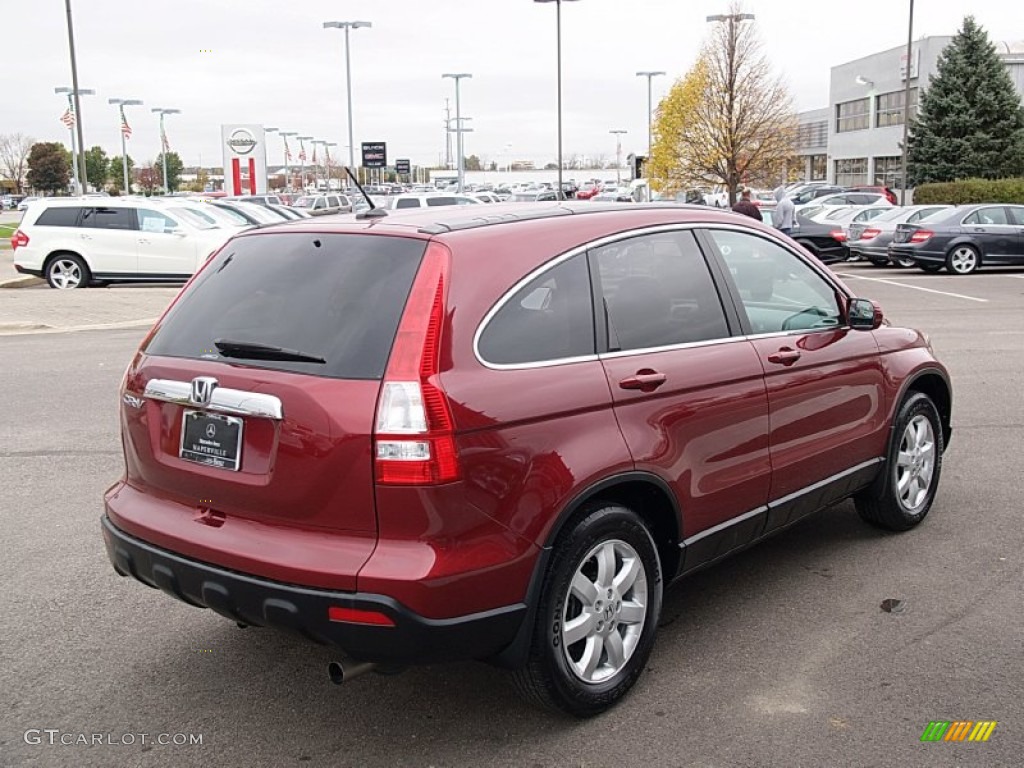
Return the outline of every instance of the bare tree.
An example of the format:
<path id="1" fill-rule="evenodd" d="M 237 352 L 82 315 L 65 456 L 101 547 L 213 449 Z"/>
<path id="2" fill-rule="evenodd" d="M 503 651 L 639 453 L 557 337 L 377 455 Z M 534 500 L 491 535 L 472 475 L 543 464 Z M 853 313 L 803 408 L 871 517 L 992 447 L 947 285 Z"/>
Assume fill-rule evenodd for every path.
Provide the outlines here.
<path id="1" fill-rule="evenodd" d="M 0 135 L 0 166 L 7 177 L 15 183 L 17 193 L 21 194 L 24 190 L 24 183 L 28 168 L 28 159 L 31 148 L 35 143 L 34 139 L 20 133 Z"/>
<path id="2" fill-rule="evenodd" d="M 684 186 L 722 185 L 728 189 L 730 206 L 734 203 L 740 184 L 773 186 L 783 180 L 787 166 L 794 166 L 797 122 L 791 99 L 783 79 L 774 74 L 752 24 L 744 16 L 740 2 L 733 2 L 728 13 L 716 24 L 694 67 L 674 86 L 658 108 L 656 139 L 647 168 L 656 188 L 674 192 Z"/>

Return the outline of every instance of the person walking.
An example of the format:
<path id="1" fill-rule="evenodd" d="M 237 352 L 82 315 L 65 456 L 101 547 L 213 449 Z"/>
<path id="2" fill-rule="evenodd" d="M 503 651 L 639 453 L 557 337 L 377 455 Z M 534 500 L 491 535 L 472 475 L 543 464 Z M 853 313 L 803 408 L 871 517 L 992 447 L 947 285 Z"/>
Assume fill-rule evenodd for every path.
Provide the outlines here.
<path id="1" fill-rule="evenodd" d="M 751 190 L 748 188 L 744 188 L 741 193 L 741 199 L 732 207 L 732 211 L 738 213 L 754 218 L 758 221 L 763 221 L 760 210 L 751 200 Z"/>
<path id="2" fill-rule="evenodd" d="M 795 227 L 796 221 L 796 215 L 794 203 L 787 196 L 784 187 L 780 186 L 774 192 L 774 196 L 777 203 L 776 207 L 772 215 L 772 222 L 774 227 L 785 234 L 789 235 Z"/>

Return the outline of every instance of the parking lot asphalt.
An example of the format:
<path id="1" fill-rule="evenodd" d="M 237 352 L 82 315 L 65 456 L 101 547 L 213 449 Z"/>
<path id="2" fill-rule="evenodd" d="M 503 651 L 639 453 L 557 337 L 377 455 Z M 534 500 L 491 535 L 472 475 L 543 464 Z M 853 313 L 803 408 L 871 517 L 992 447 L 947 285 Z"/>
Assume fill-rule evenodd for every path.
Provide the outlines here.
<path id="1" fill-rule="evenodd" d="M 862 523 L 848 501 L 677 585 L 667 594 L 660 631 L 647 671 L 627 700 L 603 716 L 584 723 L 533 709 L 516 698 L 502 671 L 472 663 L 411 669 L 397 676 L 367 675 L 336 689 L 325 670 L 334 652 L 273 631 L 238 628 L 213 613 L 191 608 L 112 572 L 98 528 L 102 492 L 123 471 L 115 395 L 124 368 L 145 332 L 142 328 L 0 336 L 0 438 L 1 525 L 5 534 L 0 567 L 0 611 L 4 617 L 0 655 L 0 764 L 40 766 L 653 766 L 1020 766 L 1024 737 L 1024 477 L 1019 464 L 1024 428 L 1020 383 L 1024 362 L 1024 269 L 959 277 L 841 264 L 834 268 L 858 295 L 879 300 L 892 321 L 922 328 L 952 372 L 954 390 L 953 434 L 936 503 L 923 524 L 907 534 L 885 534 Z M 100 305 L 151 291 L 153 307 L 169 299 L 171 288 L 61 292 L 41 290 L 0 292 L 0 313 L 9 294 L 32 295 L 58 313 L 73 296 Z M 999 723 L 986 743 L 921 743 L 922 730 L 934 720 L 994 720 Z M 203 743 L 187 746 L 140 744 L 142 733 L 200 735 Z M 61 746 L 82 736 L 102 735 L 101 744 Z M 895 612 L 881 608 L 890 599 L 901 600 Z M 44 731 L 59 731 L 52 746 Z"/>

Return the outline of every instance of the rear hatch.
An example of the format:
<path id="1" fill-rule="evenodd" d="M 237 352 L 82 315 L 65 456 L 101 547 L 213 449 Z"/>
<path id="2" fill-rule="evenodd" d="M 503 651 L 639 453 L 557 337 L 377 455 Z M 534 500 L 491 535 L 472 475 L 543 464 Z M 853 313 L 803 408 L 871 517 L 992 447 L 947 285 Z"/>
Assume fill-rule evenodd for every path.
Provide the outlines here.
<path id="1" fill-rule="evenodd" d="M 374 415 L 382 379 L 398 324 L 426 246 L 425 240 L 364 234 L 334 234 L 267 231 L 233 239 L 196 277 L 142 347 L 126 374 L 121 409 L 128 489 L 164 503 L 159 515 L 178 514 L 189 519 L 206 515 L 215 527 L 226 519 L 316 533 L 350 531 L 373 535 L 376 529 L 372 451 Z M 188 528 L 163 525 L 166 536 Z M 146 519 L 134 518 L 132 528 L 145 527 Z M 216 552 L 203 559 L 218 562 Z"/>

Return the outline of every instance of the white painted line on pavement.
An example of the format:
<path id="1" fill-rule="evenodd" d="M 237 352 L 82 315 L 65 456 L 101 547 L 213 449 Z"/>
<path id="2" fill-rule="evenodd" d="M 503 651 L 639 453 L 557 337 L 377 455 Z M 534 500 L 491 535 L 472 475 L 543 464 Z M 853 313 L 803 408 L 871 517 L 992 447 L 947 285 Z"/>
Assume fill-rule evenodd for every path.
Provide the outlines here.
<path id="1" fill-rule="evenodd" d="M 889 279 L 866 277 L 854 274 L 846 273 L 836 273 L 840 277 L 845 278 L 865 280 L 893 285 L 900 287 L 909 288 L 921 291 L 969 300 L 977 302 L 988 303 L 988 299 L 976 297 L 950 292 L 937 290 L 899 282 Z"/>
<path id="2" fill-rule="evenodd" d="M 158 317 L 153 318 L 87 325 L 69 326 L 50 326 L 42 324 L 28 323 L 20 323 L 0 324 L 0 336 L 47 334 L 102 330 L 118 330 L 150 327 L 158 321 Z"/>

